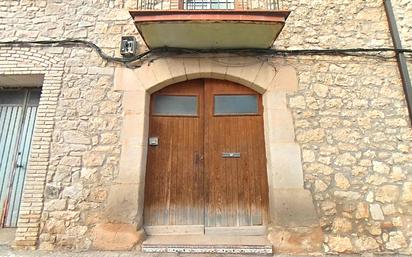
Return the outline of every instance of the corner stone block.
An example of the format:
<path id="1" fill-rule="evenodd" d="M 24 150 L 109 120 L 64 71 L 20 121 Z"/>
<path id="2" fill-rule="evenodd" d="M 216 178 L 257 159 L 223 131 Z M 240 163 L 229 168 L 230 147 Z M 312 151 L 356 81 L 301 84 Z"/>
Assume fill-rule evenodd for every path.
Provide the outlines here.
<path id="1" fill-rule="evenodd" d="M 254 78 L 253 85 L 254 85 L 258 88 L 264 89 L 266 91 L 270 85 L 270 83 L 274 78 L 276 76 L 276 72 L 275 68 L 266 62 L 264 63 L 263 63 L 258 72 L 255 79 Z M 264 92 L 259 92 L 262 93 Z"/>
<path id="2" fill-rule="evenodd" d="M 159 82 L 153 70 L 152 64 L 150 63 L 145 63 L 140 67 L 135 69 L 136 76 L 141 83 L 144 89 L 149 92 L 153 87 L 154 89 L 158 83 L 159 85 Z"/>
<path id="3" fill-rule="evenodd" d="M 182 58 L 165 58 L 166 61 L 174 83 L 182 82 L 187 80 L 184 63 Z"/>
<path id="4" fill-rule="evenodd" d="M 283 91 L 288 93 L 292 93 L 297 91 L 298 89 L 298 77 L 296 71 L 293 67 L 289 66 L 280 67 L 276 75 L 270 84 L 269 88 L 270 90 Z"/>
<path id="5" fill-rule="evenodd" d="M 228 66 L 221 63 L 221 62 L 226 63 L 228 63 L 228 59 L 227 57 L 223 58 L 215 57 L 217 58 L 212 58 L 212 64 L 211 77 L 217 79 L 225 80 L 225 78 Z"/>
<path id="6" fill-rule="evenodd" d="M 274 226 L 279 226 L 285 228 L 312 227 L 319 227 L 319 219 L 316 212 L 313 202 L 311 194 L 309 191 L 302 188 L 303 189 L 271 189 L 274 197 L 271 208 L 271 213 L 272 221 Z"/>
<path id="7" fill-rule="evenodd" d="M 115 181 L 119 183 L 139 183 L 144 181 L 144 177 L 146 166 L 146 158 L 147 148 L 143 146 L 130 146 L 126 149 L 121 149 L 125 151 L 123 151 L 120 162 L 119 169 L 119 173 Z"/>
<path id="8" fill-rule="evenodd" d="M 137 75 L 136 70 L 131 69 L 123 67 L 116 67 L 114 75 L 114 90 L 117 91 L 139 91 L 144 90 L 143 83 L 139 78 Z"/>
<path id="9" fill-rule="evenodd" d="M 242 66 L 238 64 L 240 64 L 245 62 L 245 57 L 233 57 L 227 59 L 227 67 L 225 79 L 230 80 L 232 80 L 229 78 L 240 78 L 242 73 Z M 231 81 L 238 82 L 234 80 L 233 80 Z"/>
<path id="10" fill-rule="evenodd" d="M 129 115 L 124 115 L 123 120 L 123 122 L 121 130 L 121 135 L 120 140 L 122 144 L 122 146 L 132 145 L 136 145 L 140 146 L 144 145 L 145 121 L 145 115 L 143 114 L 127 114 Z"/>
<path id="11" fill-rule="evenodd" d="M 269 88 L 263 95 L 263 103 L 265 110 L 271 109 L 272 110 L 276 110 L 283 111 L 288 110 L 287 105 L 288 104 L 286 94 L 285 92 L 274 90 L 273 88 Z"/>
<path id="12" fill-rule="evenodd" d="M 200 63 L 198 58 L 183 58 L 183 61 L 186 74 L 188 80 L 199 78 L 198 73 L 199 75 L 200 69 Z"/>
<path id="13" fill-rule="evenodd" d="M 263 93 L 267 90 L 253 83 L 255 80 L 261 68 L 264 64 L 265 63 L 259 60 L 260 59 L 251 58 L 247 58 L 248 62 L 242 67 L 242 78 L 249 82 L 246 85 L 258 92 Z"/>
<path id="14" fill-rule="evenodd" d="M 137 215 L 139 211 L 138 208 L 138 203 L 140 199 L 139 194 L 139 190 L 140 184 L 134 183 L 127 184 L 115 184 L 111 185 L 110 190 L 108 196 L 108 200 L 106 208 L 105 214 L 108 220 L 113 223 L 136 224 L 136 220 L 140 218 Z"/>
<path id="15" fill-rule="evenodd" d="M 146 95 L 147 93 L 143 90 L 139 91 L 125 91 L 123 95 L 122 103 L 123 109 L 125 115 L 134 114 L 144 114 L 146 110 Z"/>
<path id="16" fill-rule="evenodd" d="M 273 181 L 269 181 L 270 186 L 274 188 L 280 188 L 284 189 L 293 188 L 303 188 L 303 174 L 301 160 L 301 154 L 299 145 L 295 143 L 282 143 L 276 144 L 270 144 L 269 150 L 270 148 L 271 168 L 273 172 Z"/>
<path id="17" fill-rule="evenodd" d="M 275 253 L 288 254 L 315 254 L 315 253 L 320 254 L 322 251 L 322 247 L 324 239 L 323 232 L 320 226 L 315 227 L 306 227 L 292 228 L 286 229 L 282 227 L 273 227 L 269 229 L 268 237 L 274 248 Z"/>
<path id="18" fill-rule="evenodd" d="M 261 66 L 262 66 L 262 62 L 256 58 L 246 57 L 238 57 L 236 58 L 231 58 L 228 64 L 228 68 L 227 69 L 225 78 L 232 81 L 251 88 L 255 90 L 261 94 L 265 91 L 261 88 L 256 87 L 253 83 Z"/>
<path id="19" fill-rule="evenodd" d="M 165 58 L 161 58 L 155 60 L 148 65 L 148 69 L 150 69 L 153 73 L 156 79 L 157 83 L 153 84 L 152 83 L 150 87 L 147 87 L 148 93 L 152 93 L 168 85 L 175 83 L 173 79 L 173 77 L 169 69 L 169 65 L 166 59 Z"/>
<path id="20" fill-rule="evenodd" d="M 129 224 L 118 224 L 108 223 L 106 224 L 98 224 L 93 230 L 93 243 L 92 247 L 96 250 L 117 251 L 124 251 L 131 250 L 140 242 L 144 239 L 144 230 L 137 230 L 135 225 Z"/>
<path id="21" fill-rule="evenodd" d="M 198 76 L 206 78 L 211 78 L 212 72 L 211 73 L 213 65 L 211 58 L 200 58 L 199 61 L 199 72 Z"/>
<path id="22" fill-rule="evenodd" d="M 277 143 L 294 143 L 295 139 L 294 127 L 292 115 L 289 110 L 278 111 L 269 109 L 270 110 L 266 110 L 265 118 L 267 135 L 268 134 L 266 143 L 270 144 Z"/>

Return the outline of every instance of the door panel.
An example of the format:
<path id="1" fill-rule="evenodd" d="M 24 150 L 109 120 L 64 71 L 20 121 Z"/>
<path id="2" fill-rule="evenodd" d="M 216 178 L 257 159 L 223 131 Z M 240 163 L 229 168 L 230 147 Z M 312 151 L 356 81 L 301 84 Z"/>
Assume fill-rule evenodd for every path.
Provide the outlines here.
<path id="1" fill-rule="evenodd" d="M 158 145 L 149 145 L 146 177 L 144 217 L 146 227 L 150 233 L 162 233 L 166 234 L 199 232 L 199 225 L 205 226 L 208 233 L 226 234 L 230 233 L 261 234 L 267 222 L 268 192 L 263 125 L 261 95 L 250 89 L 232 82 L 207 79 L 183 82 L 162 89 L 151 96 L 151 107 L 149 137 L 158 137 Z M 197 97 L 197 110 L 193 110 L 193 96 Z"/>
<path id="2" fill-rule="evenodd" d="M 8 197 L 9 193 L 9 187 L 13 172 L 15 167 L 14 159 L 16 156 L 16 151 L 17 141 L 19 137 L 19 129 L 23 111 L 23 106 L 3 105 L 0 108 L 0 177 L 0 181 L 1 185 L 0 190 L 0 206 L 1 210 L 0 214 L 3 216 L 6 210 L 9 201 Z"/>
<path id="3" fill-rule="evenodd" d="M 18 216 L 19 212 L 22 195 L 23 187 L 27 169 L 32 139 L 34 129 L 35 121 L 37 110 L 37 106 L 27 106 L 26 112 L 23 123 L 21 133 L 22 133 L 20 141 L 17 155 L 17 159 L 15 172 L 11 183 L 12 184 L 9 196 L 9 206 L 7 214 L 5 217 L 5 226 L 14 227 L 17 225 Z"/>
<path id="4" fill-rule="evenodd" d="M 158 137 L 160 143 L 156 146 L 149 146 L 146 179 L 145 202 L 144 216 L 146 226 L 173 225 L 204 225 L 203 178 L 203 134 L 203 81 L 195 80 L 170 86 L 157 92 L 152 95 L 149 137 Z M 190 116 L 191 112 L 184 108 L 176 108 L 174 114 L 170 107 L 165 111 L 162 106 L 156 111 L 155 101 L 157 96 L 188 96 L 197 98 L 197 114 Z"/>
<path id="5" fill-rule="evenodd" d="M 0 92 L 0 180 L 1 184 L 0 191 L 1 226 L 6 227 L 16 227 L 20 206 L 23 188 L 28 162 L 37 109 L 40 96 L 40 90 L 11 90 Z"/>
<path id="6" fill-rule="evenodd" d="M 205 83 L 205 131 L 205 169 L 207 202 L 206 207 L 206 227 L 230 227 L 257 226 L 267 224 L 268 194 L 268 188 L 266 176 L 266 167 L 261 96 L 252 90 L 232 82 L 208 79 Z M 216 112 L 213 99 L 221 96 L 244 96 L 243 99 L 257 97 L 257 112 L 253 113 L 253 108 L 248 107 L 250 102 L 243 106 L 238 101 L 240 113 L 227 112 L 224 116 Z M 223 108 L 223 113 L 232 108 Z M 229 158 L 223 157 L 224 153 L 229 154 Z M 231 152 L 235 158 L 230 158 Z"/>

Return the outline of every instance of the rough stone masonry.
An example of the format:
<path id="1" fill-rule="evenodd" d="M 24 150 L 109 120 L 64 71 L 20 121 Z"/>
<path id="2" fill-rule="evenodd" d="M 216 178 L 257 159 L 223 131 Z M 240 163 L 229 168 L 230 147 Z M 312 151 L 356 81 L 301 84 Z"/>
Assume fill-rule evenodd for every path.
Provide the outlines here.
<path id="1" fill-rule="evenodd" d="M 299 91 L 288 96 L 288 106 L 293 112 L 296 141 L 301 147 L 305 187 L 311 191 L 324 235 L 323 251 L 327 253 L 357 253 L 361 252 L 400 253 L 412 253 L 412 133 L 401 83 L 395 59 L 358 56 L 289 56 L 269 59 L 275 65 L 286 64 L 295 67 L 299 78 Z M 96 224 L 111 224 L 105 211 L 110 186 L 118 174 L 121 147 L 120 130 L 122 123 L 122 94 L 113 89 L 114 64 L 105 62 L 92 49 L 76 47 L 0 47 L 0 74 L 19 74 L 42 73 L 49 74 L 47 84 L 43 85 L 42 109 L 34 139 L 32 154 L 36 159 L 29 168 L 31 176 L 27 179 L 15 243 L 16 248 L 50 250 L 67 249 L 86 250 L 95 248 Z M 73 38 L 93 41 L 106 52 L 118 56 L 119 40 L 122 35 L 138 35 L 127 10 L 137 7 L 134 0 L 47 0 L 1 0 L 0 5 L 0 41 L 19 40 L 36 40 Z M 283 0 L 281 7 L 293 11 L 274 47 L 279 49 L 344 48 L 364 48 L 393 47 L 382 2 L 374 0 L 333 1 L 304 0 L 300 1 Z M 412 0 L 394 0 L 393 4 L 404 48 L 412 48 Z M 135 228 L 142 225 L 137 223 L 133 230 L 129 226 L 121 229 L 130 230 L 130 235 L 118 240 L 124 242 L 122 249 L 138 249 L 143 234 Z M 140 52 L 147 50 L 140 38 Z M 112 234 L 120 228 L 113 225 Z M 408 58 L 409 66 L 412 71 L 412 60 Z"/>

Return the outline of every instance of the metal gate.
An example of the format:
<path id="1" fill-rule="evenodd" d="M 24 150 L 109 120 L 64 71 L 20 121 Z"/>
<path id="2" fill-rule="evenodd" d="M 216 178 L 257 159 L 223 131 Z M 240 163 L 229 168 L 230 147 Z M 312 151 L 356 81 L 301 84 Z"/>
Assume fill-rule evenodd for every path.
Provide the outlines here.
<path id="1" fill-rule="evenodd" d="M 0 223 L 1 227 L 16 227 L 18 218 L 24 182 L 27 166 L 37 110 L 40 97 L 40 89 L 27 89 L 25 90 L 10 90 L 0 91 L 0 212 L 1 216 Z"/>

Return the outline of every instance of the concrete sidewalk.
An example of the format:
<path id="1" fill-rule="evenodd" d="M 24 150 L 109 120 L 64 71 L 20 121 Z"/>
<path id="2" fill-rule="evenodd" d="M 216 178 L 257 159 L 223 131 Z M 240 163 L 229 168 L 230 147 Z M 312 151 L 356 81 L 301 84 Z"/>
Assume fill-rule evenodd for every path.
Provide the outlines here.
<path id="1" fill-rule="evenodd" d="M 255 255 L 251 254 L 249 255 L 227 254 L 193 254 L 171 253 L 143 253 L 139 251 L 123 252 L 108 252 L 98 251 L 76 252 L 65 252 L 61 251 L 57 252 L 33 251 L 15 251 L 1 247 L 0 252 L 0 256 L 21 257 L 239 257 L 266 256 L 270 255 Z M 366 253 L 362 254 L 358 254 L 324 255 L 323 254 L 317 255 L 309 255 L 305 256 L 301 255 L 273 255 L 273 257 L 338 257 L 387 257 L 412 257 L 412 255 L 394 254 L 377 254 Z"/>

